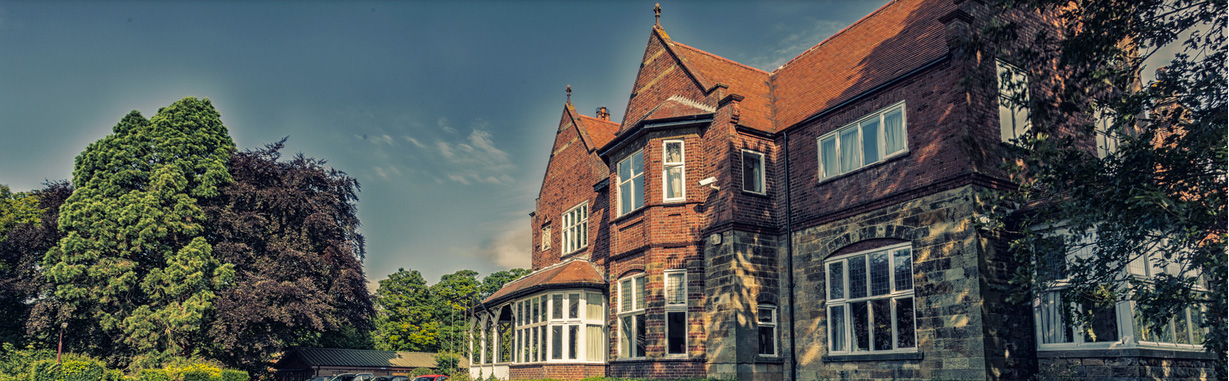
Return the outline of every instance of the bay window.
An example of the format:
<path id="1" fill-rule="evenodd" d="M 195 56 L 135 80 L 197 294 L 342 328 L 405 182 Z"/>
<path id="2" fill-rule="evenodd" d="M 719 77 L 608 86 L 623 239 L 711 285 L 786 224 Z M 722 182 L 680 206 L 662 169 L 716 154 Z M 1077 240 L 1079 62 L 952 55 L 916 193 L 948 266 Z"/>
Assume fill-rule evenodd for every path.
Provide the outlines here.
<path id="1" fill-rule="evenodd" d="M 511 346 L 515 349 L 512 359 L 518 363 L 547 362 L 601 362 L 605 360 L 605 298 L 603 294 L 584 290 L 563 290 L 546 292 L 513 302 L 515 330 L 512 336 L 516 342 Z"/>

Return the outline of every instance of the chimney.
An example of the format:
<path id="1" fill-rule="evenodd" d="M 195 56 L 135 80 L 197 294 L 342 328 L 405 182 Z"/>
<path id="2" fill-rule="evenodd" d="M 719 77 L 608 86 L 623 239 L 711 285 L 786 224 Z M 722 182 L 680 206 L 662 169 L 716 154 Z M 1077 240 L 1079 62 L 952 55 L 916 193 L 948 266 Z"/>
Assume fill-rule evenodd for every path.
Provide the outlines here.
<path id="1" fill-rule="evenodd" d="M 596 112 L 596 116 L 597 118 L 605 121 L 609 121 L 610 119 L 610 114 L 606 106 L 602 106 L 597 108 Z"/>

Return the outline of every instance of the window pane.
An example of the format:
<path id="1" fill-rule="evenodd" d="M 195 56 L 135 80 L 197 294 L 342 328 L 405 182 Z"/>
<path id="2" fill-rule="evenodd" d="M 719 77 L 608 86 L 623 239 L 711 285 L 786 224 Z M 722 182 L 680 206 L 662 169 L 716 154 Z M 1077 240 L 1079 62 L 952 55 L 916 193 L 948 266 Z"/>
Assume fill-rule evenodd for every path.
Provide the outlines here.
<path id="1" fill-rule="evenodd" d="M 873 336 L 874 350 L 891 350 L 893 345 L 892 326 L 891 303 L 891 299 L 878 299 L 871 301 L 871 306 L 874 324 Z"/>
<path id="2" fill-rule="evenodd" d="M 535 328 L 531 328 L 532 338 L 532 353 L 531 357 L 532 361 L 536 361 L 540 359 L 539 354 L 539 334 L 538 336 L 539 331 Z"/>
<path id="3" fill-rule="evenodd" d="M 580 299 L 579 294 L 568 294 L 568 313 L 567 318 L 572 319 L 578 318 Z"/>
<path id="4" fill-rule="evenodd" d="M 849 271 L 849 298 L 858 298 L 865 297 L 867 292 L 866 273 L 866 256 L 857 256 L 848 259 Z"/>
<path id="5" fill-rule="evenodd" d="M 568 359 L 577 359 L 579 327 L 578 325 L 570 325 L 568 332 Z"/>
<path id="6" fill-rule="evenodd" d="M 858 302 L 849 304 L 851 315 L 851 323 L 853 334 L 853 346 L 852 350 L 857 351 L 867 351 L 870 349 L 869 330 L 869 316 L 866 302 Z"/>
<path id="7" fill-rule="evenodd" d="M 743 152 L 742 156 L 743 160 L 743 189 L 748 191 L 760 193 L 763 193 L 761 156 L 757 154 L 749 152 Z"/>
<path id="8" fill-rule="evenodd" d="M 912 290 L 912 262 L 911 249 L 906 248 L 895 251 L 893 255 L 895 284 L 895 291 Z"/>
<path id="9" fill-rule="evenodd" d="M 633 316 L 625 316 L 620 319 L 620 358 L 632 357 L 632 346 L 635 341 L 634 319 Z"/>
<path id="10" fill-rule="evenodd" d="M 668 273 L 666 277 L 667 285 L 666 284 L 667 304 L 677 305 L 678 304 L 686 304 L 686 286 L 684 283 L 685 274 L 680 272 Z"/>
<path id="11" fill-rule="evenodd" d="M 871 296 L 888 294 L 886 293 L 890 292 L 889 273 L 890 274 L 888 252 L 878 252 L 870 255 Z"/>
<path id="12" fill-rule="evenodd" d="M 643 151 L 640 151 L 632 155 L 631 160 L 631 169 L 633 176 L 638 176 L 642 174 L 644 166 L 643 163 Z"/>
<path id="13" fill-rule="evenodd" d="M 896 314 L 897 348 L 912 348 L 916 346 L 914 314 L 913 298 L 896 299 Z"/>
<path id="14" fill-rule="evenodd" d="M 598 325 L 586 325 L 586 352 L 585 361 L 602 361 L 604 358 L 603 341 L 605 337 L 603 333 L 602 326 Z"/>
<path id="15" fill-rule="evenodd" d="M 669 312 L 667 315 L 667 353 L 672 354 L 680 354 L 685 353 L 685 340 L 687 332 L 686 325 L 686 312 Z"/>
<path id="16" fill-rule="evenodd" d="M 757 322 L 763 324 L 767 323 L 768 324 L 775 323 L 774 314 L 775 308 L 766 308 L 762 307 L 758 309 Z"/>
<path id="17" fill-rule="evenodd" d="M 775 355 L 775 326 L 763 326 L 758 328 L 759 348 L 759 354 L 766 355 Z"/>
<path id="18" fill-rule="evenodd" d="M 633 296 L 632 289 L 633 279 L 626 279 L 621 283 L 620 298 L 620 312 L 630 311 L 632 310 Z"/>
<path id="19" fill-rule="evenodd" d="M 821 156 L 821 162 L 824 172 L 824 177 L 829 177 L 841 174 L 839 165 L 838 154 L 836 146 L 836 137 L 832 136 L 822 140 L 820 144 Z"/>
<path id="20" fill-rule="evenodd" d="M 641 175 L 634 178 L 632 188 L 633 188 L 631 204 L 631 210 L 638 208 L 644 205 L 644 177 Z"/>
<path id="21" fill-rule="evenodd" d="M 903 125 L 903 116 L 902 112 L 903 108 L 898 108 L 885 114 L 884 119 L 884 127 L 885 155 L 894 153 L 905 149 L 905 141 Z"/>
<path id="22" fill-rule="evenodd" d="M 638 310 L 645 308 L 644 296 L 645 290 L 645 277 L 642 276 L 634 278 L 635 284 L 634 290 L 635 296 L 635 304 L 634 308 Z"/>
<path id="23" fill-rule="evenodd" d="M 846 351 L 846 338 L 845 305 L 837 305 L 829 307 L 829 317 L 832 351 Z"/>
<path id="24" fill-rule="evenodd" d="M 1175 335 L 1176 343 L 1181 344 L 1191 344 L 1188 328 L 1188 322 L 1186 316 L 1185 311 L 1179 311 L 1174 320 L 1175 326 Z"/>
<path id="25" fill-rule="evenodd" d="M 595 320 L 599 320 L 603 318 L 603 305 L 605 300 L 601 294 L 591 293 L 586 293 L 586 314 L 585 319 Z"/>
<path id="26" fill-rule="evenodd" d="M 828 281 L 829 299 L 844 299 L 844 276 L 843 272 L 844 262 L 834 262 L 829 264 L 828 269 Z"/>
<path id="27" fill-rule="evenodd" d="M 879 124 L 878 115 L 875 118 L 865 121 L 861 124 L 862 134 L 862 147 L 864 162 L 868 164 L 878 161 L 880 157 L 879 143 L 878 139 L 879 133 Z"/>
<path id="28" fill-rule="evenodd" d="M 545 361 L 547 354 L 547 326 L 540 326 L 540 328 L 542 339 L 540 346 L 541 360 Z"/>
<path id="29" fill-rule="evenodd" d="M 1042 342 L 1043 344 L 1056 343 L 1067 343 L 1072 342 L 1072 334 L 1071 329 L 1067 322 L 1064 309 L 1062 307 L 1061 293 L 1057 292 L 1050 292 L 1042 295 L 1040 302 L 1040 319 Z"/>
<path id="30" fill-rule="evenodd" d="M 556 325 L 551 327 L 552 341 L 552 359 L 562 359 L 563 340 L 563 326 Z"/>
<path id="31" fill-rule="evenodd" d="M 546 296 L 544 295 L 539 297 L 540 311 L 540 317 L 541 321 L 547 321 L 547 305 L 548 301 Z M 545 332 L 542 334 L 545 335 Z"/>
<path id="32" fill-rule="evenodd" d="M 552 295 L 553 301 L 553 309 L 551 314 L 553 319 L 563 319 L 563 294 L 556 294 Z"/>
<path id="33" fill-rule="evenodd" d="M 667 142 L 665 146 L 664 163 L 679 163 L 683 162 L 682 151 L 682 142 Z"/>
<path id="34" fill-rule="evenodd" d="M 643 313 L 638 315 L 634 315 L 636 330 L 635 357 L 643 357 L 645 353 L 646 337 L 645 316 Z"/>
<path id="35" fill-rule="evenodd" d="M 532 313 L 531 311 L 532 319 L 532 323 L 536 323 L 539 322 L 539 307 L 538 298 L 533 298 L 528 301 L 532 307 Z"/>
<path id="36" fill-rule="evenodd" d="M 674 166 L 666 169 L 666 192 L 665 197 L 671 199 L 684 197 L 683 192 L 683 167 L 679 166 Z"/>
<path id="37" fill-rule="evenodd" d="M 634 209 L 633 204 L 632 188 L 633 184 L 630 180 L 629 182 L 620 183 L 619 191 L 620 201 L 620 210 L 623 214 Z"/>
<path id="38" fill-rule="evenodd" d="M 849 128 L 839 133 L 840 137 L 841 171 L 842 173 L 851 171 L 862 166 L 862 161 L 860 155 L 858 136 L 858 130 L 855 128 Z"/>
<path id="39" fill-rule="evenodd" d="M 1090 330 L 1086 330 L 1085 335 L 1085 340 L 1089 342 L 1111 342 L 1118 341 L 1118 337 L 1115 308 L 1111 306 L 1107 308 L 1098 308 L 1093 311 L 1093 317 L 1090 323 Z"/>
<path id="40" fill-rule="evenodd" d="M 630 158 L 619 162 L 618 165 L 618 175 L 620 181 L 626 181 L 632 179 L 632 162 Z"/>

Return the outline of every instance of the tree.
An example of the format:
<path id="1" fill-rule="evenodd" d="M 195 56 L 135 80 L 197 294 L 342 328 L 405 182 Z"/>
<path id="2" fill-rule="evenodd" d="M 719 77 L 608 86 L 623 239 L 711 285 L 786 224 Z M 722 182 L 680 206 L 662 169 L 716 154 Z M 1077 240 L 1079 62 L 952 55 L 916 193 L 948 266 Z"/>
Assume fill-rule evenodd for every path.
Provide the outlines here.
<path id="1" fill-rule="evenodd" d="M 421 274 L 416 270 L 406 270 L 402 268 L 385 279 L 380 281 L 376 294 L 377 311 L 375 339 L 376 348 L 382 350 L 439 351 L 438 332 L 441 323 L 437 320 L 437 304 Z"/>
<path id="2" fill-rule="evenodd" d="M 37 265 L 47 251 L 62 238 L 57 228 L 59 208 L 72 193 L 72 187 L 66 182 L 48 182 L 45 188 L 25 194 L 0 195 L 0 220 L 13 221 L 12 225 L 0 232 L 0 342 L 20 344 L 25 340 L 25 325 L 28 320 L 44 318 L 41 314 L 31 314 L 32 301 L 41 296 L 45 288 L 45 283 Z M 0 194 L 7 193 L 7 188 L 0 185 Z"/>
<path id="3" fill-rule="evenodd" d="M 466 329 L 468 323 L 465 311 L 478 301 L 492 294 L 508 282 L 530 272 L 524 269 L 513 269 L 496 272 L 478 281 L 476 270 L 462 270 L 442 276 L 438 283 L 428 286 L 419 271 L 400 269 L 381 282 L 376 294 L 377 313 L 375 339 L 377 349 L 464 353 L 467 346 Z"/>
<path id="4" fill-rule="evenodd" d="M 1061 27 L 1023 35 L 1027 29 L 1005 17 L 988 25 L 981 35 L 998 57 L 1011 57 L 1020 68 L 1051 68 L 1062 74 L 1026 93 L 1019 86 L 1009 101 L 1029 108 L 1032 129 L 1019 140 L 1020 157 L 1010 168 L 1020 188 L 994 204 L 993 225 L 1016 237 L 1010 244 L 1022 266 L 1016 274 L 1016 284 L 1028 289 L 1021 296 L 1032 299 L 1052 286 L 1056 278 L 1066 278 L 1070 286 L 1063 291 L 1072 316 L 1089 322 L 1094 312 L 1121 300 L 1135 301 L 1137 318 L 1155 330 L 1190 309 L 1207 332 L 1202 345 L 1215 356 L 1220 379 L 1226 378 L 1226 250 L 1226 114 L 1226 4 L 1222 1 L 1091 1 L 1029 0 L 1004 3 L 1001 15 L 1045 14 L 1054 16 Z M 1140 83 L 1148 59 L 1174 43 L 1184 48 L 1153 82 Z M 1104 141 L 1118 141 L 1116 150 L 1109 146 L 1101 159 L 1090 144 L 1098 133 Z"/>
<path id="5" fill-rule="evenodd" d="M 297 155 L 288 161 L 279 160 L 285 139 L 260 149 L 237 152 L 229 159 L 234 181 L 220 188 L 220 196 L 205 202 L 205 237 L 213 245 L 216 257 L 235 266 L 235 279 L 232 286 L 218 293 L 216 314 L 208 333 L 215 344 L 209 349 L 210 354 L 231 364 L 258 371 L 277 353 L 289 346 L 319 346 L 353 348 L 370 348 L 371 315 L 375 314 L 360 264 L 364 254 L 364 239 L 358 232 L 357 202 L 358 182 L 340 171 L 326 167 L 324 161 Z"/>
<path id="6" fill-rule="evenodd" d="M 514 269 L 504 270 L 495 272 L 483 278 L 479 291 L 479 295 L 476 300 L 483 300 L 492 295 L 508 283 L 531 273 L 529 269 L 515 268 Z"/>
<path id="7" fill-rule="evenodd" d="M 60 209 L 59 229 L 64 236 L 46 255 L 41 264 L 53 292 L 42 302 L 55 312 L 49 323 L 67 322 L 71 328 L 70 348 L 105 357 L 112 363 L 124 363 L 135 353 L 195 354 L 207 340 L 203 337 L 205 322 L 215 310 L 216 292 L 233 280 L 233 266 L 217 260 L 208 241 L 202 235 L 204 214 L 197 200 L 219 196 L 219 187 L 232 180 L 226 165 L 234 146 L 210 100 L 187 97 L 163 108 L 148 121 L 135 110 L 123 118 L 106 137 L 89 145 L 76 159 L 73 177 L 74 192 Z"/>

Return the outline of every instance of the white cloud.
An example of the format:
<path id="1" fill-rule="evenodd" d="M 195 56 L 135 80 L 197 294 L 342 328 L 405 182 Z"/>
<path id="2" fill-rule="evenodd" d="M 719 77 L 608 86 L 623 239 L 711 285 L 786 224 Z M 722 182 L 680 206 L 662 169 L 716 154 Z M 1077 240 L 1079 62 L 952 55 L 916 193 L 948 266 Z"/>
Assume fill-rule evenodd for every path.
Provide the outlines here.
<path id="1" fill-rule="evenodd" d="M 445 117 L 441 117 L 437 119 L 437 126 L 446 132 L 451 133 L 456 133 L 457 131 L 450 125 L 449 120 Z"/>
<path id="2" fill-rule="evenodd" d="M 530 248 L 532 238 L 528 227 L 522 219 L 517 221 L 505 223 L 502 229 L 493 237 L 484 241 L 478 249 L 476 254 L 483 260 L 487 260 L 506 268 L 527 268 L 531 266 L 531 259 Z"/>
<path id="3" fill-rule="evenodd" d="M 454 182 L 467 185 L 477 183 L 500 184 L 513 183 L 514 179 L 506 173 L 514 168 L 508 153 L 496 147 L 494 139 L 490 132 L 480 129 L 473 129 L 463 142 L 452 143 L 442 140 L 436 140 L 435 146 L 441 156 L 449 165 L 447 178 Z"/>
<path id="4" fill-rule="evenodd" d="M 426 148 L 426 146 L 415 138 L 408 136 L 403 136 L 403 137 L 406 141 L 411 143 L 420 148 Z"/>

